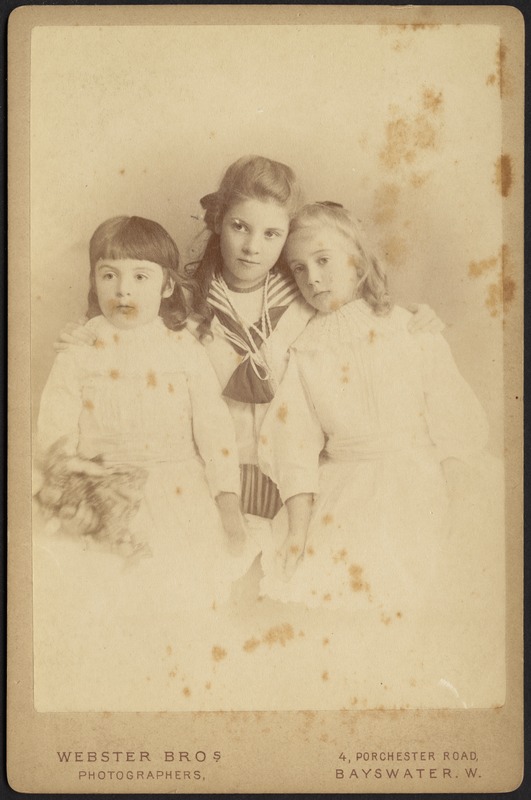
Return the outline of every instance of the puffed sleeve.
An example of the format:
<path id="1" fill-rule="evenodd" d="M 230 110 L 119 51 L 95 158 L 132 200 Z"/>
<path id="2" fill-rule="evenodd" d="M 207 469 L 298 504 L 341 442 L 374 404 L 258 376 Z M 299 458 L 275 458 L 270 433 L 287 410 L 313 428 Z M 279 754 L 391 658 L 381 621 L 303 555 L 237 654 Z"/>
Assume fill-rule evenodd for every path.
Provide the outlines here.
<path id="1" fill-rule="evenodd" d="M 65 454 L 76 454 L 79 438 L 79 420 L 82 408 L 82 397 L 81 370 L 76 358 L 75 350 L 68 350 L 57 355 L 53 365 L 42 395 L 39 410 L 37 430 L 37 443 L 39 452 L 43 454 L 55 443 L 60 439 L 64 439 L 64 444 L 61 448 Z"/>
<path id="2" fill-rule="evenodd" d="M 220 385 L 213 368 L 203 347 L 196 342 L 193 350 L 194 368 L 188 373 L 188 382 L 192 411 L 193 436 L 199 453 L 205 464 L 207 478 L 212 496 L 216 497 L 220 492 L 228 492 L 240 495 L 240 483 L 238 453 L 233 421 L 229 411 L 221 395 Z"/>
<path id="3" fill-rule="evenodd" d="M 489 433 L 486 415 L 474 393 L 460 373 L 455 362 L 448 344 L 441 335 L 424 334 L 421 338 L 423 379 L 428 425 L 430 436 L 437 447 L 440 460 L 452 457 L 465 461 L 475 456 L 486 447 Z"/>
<path id="4" fill-rule="evenodd" d="M 319 457 L 325 442 L 325 437 L 309 393 L 301 376 L 297 353 L 292 350 L 285 375 L 270 406 L 261 429 L 259 445 L 259 466 L 278 486 L 281 498 L 285 502 L 289 497 L 303 493 L 318 494 L 319 484 Z"/>

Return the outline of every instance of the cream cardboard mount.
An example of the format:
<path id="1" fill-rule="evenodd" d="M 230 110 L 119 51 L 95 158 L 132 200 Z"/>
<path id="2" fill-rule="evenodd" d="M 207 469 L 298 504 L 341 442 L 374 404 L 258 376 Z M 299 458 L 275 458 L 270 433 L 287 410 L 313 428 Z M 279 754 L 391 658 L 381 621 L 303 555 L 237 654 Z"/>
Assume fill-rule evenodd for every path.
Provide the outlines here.
<path id="1" fill-rule="evenodd" d="M 522 543 L 523 17 L 511 7 L 323 7 L 303 6 L 23 7 L 9 20 L 9 489 L 8 776 L 14 790 L 33 793 L 444 792 L 500 792 L 513 790 L 522 780 Z M 398 306 L 427 302 L 446 325 L 445 334 L 461 373 L 483 405 L 490 427 L 488 462 L 499 465 L 488 502 L 505 510 L 500 520 L 489 519 L 495 535 L 471 564 L 469 543 L 479 539 L 472 496 L 465 499 L 470 515 L 447 580 L 457 594 L 494 560 L 493 590 L 483 606 L 472 600 L 451 617 L 444 604 L 412 625 L 402 607 L 374 612 L 335 609 L 325 593 L 314 608 L 258 596 L 259 560 L 236 582 L 229 603 L 201 611 L 193 585 L 185 592 L 184 560 L 166 563 L 180 600 L 168 609 L 161 600 L 162 573 L 145 580 L 73 542 L 58 549 L 56 530 L 32 499 L 41 481 L 35 435 L 40 398 L 55 357 L 53 344 L 62 328 L 86 313 L 89 238 L 101 221 L 124 213 L 158 221 L 175 237 L 185 263 L 192 260 L 204 229 L 199 199 L 214 191 L 225 168 L 239 156 L 258 152 L 292 167 L 301 178 L 307 199 L 330 200 L 355 209 L 386 263 L 391 291 Z M 350 568 L 352 592 L 365 590 L 363 567 L 338 551 L 338 568 Z M 436 564 L 436 555 L 421 565 L 420 575 Z M 121 411 L 134 409 L 134 401 L 125 399 Z"/>

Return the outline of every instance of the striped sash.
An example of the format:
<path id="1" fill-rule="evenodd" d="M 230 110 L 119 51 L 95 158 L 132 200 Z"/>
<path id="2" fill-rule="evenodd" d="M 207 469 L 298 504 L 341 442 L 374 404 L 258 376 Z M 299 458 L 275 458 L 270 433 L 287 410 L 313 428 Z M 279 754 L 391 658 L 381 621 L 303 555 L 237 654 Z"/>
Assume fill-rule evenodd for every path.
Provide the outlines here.
<path id="1" fill-rule="evenodd" d="M 268 519 L 272 519 L 283 505 L 276 484 L 262 472 L 257 465 L 243 463 L 240 467 L 241 485 L 241 502 L 242 512 L 256 515 Z"/>

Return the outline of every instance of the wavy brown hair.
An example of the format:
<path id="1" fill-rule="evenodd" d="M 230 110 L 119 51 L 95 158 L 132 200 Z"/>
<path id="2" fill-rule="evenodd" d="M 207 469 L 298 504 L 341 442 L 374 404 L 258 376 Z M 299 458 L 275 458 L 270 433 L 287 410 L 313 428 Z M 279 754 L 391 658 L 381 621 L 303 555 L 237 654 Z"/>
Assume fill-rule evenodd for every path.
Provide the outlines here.
<path id="1" fill-rule="evenodd" d="M 203 254 L 201 258 L 186 265 L 185 272 L 194 279 L 192 290 L 192 310 L 202 319 L 198 329 L 200 335 L 208 334 L 214 313 L 207 301 L 208 294 L 213 277 L 221 272 L 222 264 L 219 229 L 223 218 L 231 206 L 243 200 L 256 199 L 262 201 L 272 201 L 286 209 L 290 217 L 295 213 L 301 202 L 301 191 L 294 172 L 289 166 L 262 156 L 251 155 L 242 157 L 230 165 L 224 174 L 217 192 L 207 195 L 200 200 L 205 212 L 204 221 L 210 235 Z"/>
<path id="2" fill-rule="evenodd" d="M 168 328 L 178 330 L 184 327 L 189 310 L 185 294 L 186 290 L 193 291 L 191 285 L 192 281 L 184 280 L 179 273 L 180 256 L 177 246 L 165 229 L 159 223 L 137 216 L 118 216 L 107 220 L 98 227 L 91 238 L 89 247 L 90 269 L 90 285 L 87 316 L 91 318 L 101 313 L 95 285 L 95 266 L 102 259 L 130 259 L 150 261 L 161 266 L 164 275 L 163 290 L 172 280 L 174 285 L 173 292 L 169 297 L 161 299 L 160 315 Z"/>

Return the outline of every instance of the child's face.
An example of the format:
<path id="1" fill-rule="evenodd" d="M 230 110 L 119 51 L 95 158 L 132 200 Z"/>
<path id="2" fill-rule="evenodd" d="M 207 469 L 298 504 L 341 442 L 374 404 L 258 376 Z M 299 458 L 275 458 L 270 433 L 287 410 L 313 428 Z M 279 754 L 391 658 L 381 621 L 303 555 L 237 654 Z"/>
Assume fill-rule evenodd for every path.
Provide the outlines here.
<path id="1" fill-rule="evenodd" d="M 285 256 L 302 295 L 309 304 L 319 311 L 328 313 L 336 310 L 356 297 L 358 282 L 358 269 L 362 257 L 349 252 L 349 243 L 338 231 L 325 225 L 297 229 L 288 238 L 285 250 Z M 356 248 L 352 243 L 351 250 Z"/>
<path id="2" fill-rule="evenodd" d="M 162 298 L 170 296 L 173 290 L 173 284 L 171 280 L 165 285 L 163 268 L 155 262 L 132 259 L 100 259 L 95 266 L 94 277 L 98 301 L 102 313 L 114 326 L 124 329 L 135 328 L 150 322 L 158 316 Z"/>
<path id="3" fill-rule="evenodd" d="M 255 199 L 247 199 L 232 205 L 225 214 L 219 229 L 221 252 L 223 263 L 223 273 L 231 286 L 237 289 L 249 288 L 259 283 L 277 262 L 287 237 L 289 226 L 289 215 L 285 209 L 273 201 L 263 201 Z"/>

